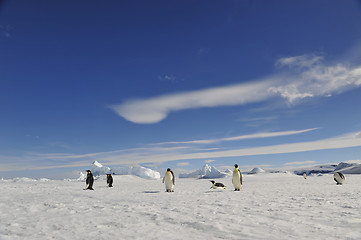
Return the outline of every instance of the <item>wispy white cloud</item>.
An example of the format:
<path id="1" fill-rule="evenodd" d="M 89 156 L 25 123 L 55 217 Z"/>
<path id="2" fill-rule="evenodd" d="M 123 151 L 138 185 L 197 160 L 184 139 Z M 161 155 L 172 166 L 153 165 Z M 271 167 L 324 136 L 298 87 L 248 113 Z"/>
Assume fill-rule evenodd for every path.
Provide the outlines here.
<path id="1" fill-rule="evenodd" d="M 164 75 L 158 75 L 158 79 L 162 81 L 176 82 L 174 81 L 176 81 L 176 77 L 172 75 L 167 75 L 168 74 Z"/>
<path id="2" fill-rule="evenodd" d="M 11 39 L 12 37 L 11 33 L 10 33 L 12 29 L 12 27 L 8 25 L 1 25 L 0 23 L 0 38 L 3 37 L 7 39 Z"/>
<path id="3" fill-rule="evenodd" d="M 255 83 L 241 84 L 229 86 L 213 88 L 202 90 L 166 95 L 148 99 L 129 100 L 122 104 L 109 106 L 115 112 L 129 121 L 136 123 L 145 124 L 156 123 L 164 119 L 171 112 L 187 109 L 207 107 L 238 105 L 264 100 L 270 97 L 270 92 L 264 90 L 273 86 L 272 81 L 263 81 Z"/>
<path id="4" fill-rule="evenodd" d="M 203 56 L 208 54 L 210 50 L 211 49 L 204 47 L 202 47 L 198 49 L 197 55 L 199 56 Z"/>
<path id="5" fill-rule="evenodd" d="M 309 68 L 315 65 L 320 64 L 323 59 L 324 58 L 322 56 L 310 55 L 306 55 L 297 56 L 281 58 L 278 60 L 277 60 L 275 65 L 281 67 L 287 66 L 291 68 L 291 67 L 300 68 Z"/>
<path id="6" fill-rule="evenodd" d="M 209 159 L 204 161 L 206 163 L 211 163 L 216 161 L 212 159 Z"/>
<path id="7" fill-rule="evenodd" d="M 239 166 L 242 172 L 243 171 L 249 171 L 253 169 L 254 168 L 269 168 L 273 166 L 274 165 L 268 164 L 259 164 L 255 165 L 239 165 Z M 232 169 L 234 168 L 233 164 L 232 166 L 222 166 L 218 167 L 218 168 L 226 170 L 227 169 Z"/>
<path id="8" fill-rule="evenodd" d="M 298 165 L 313 164 L 317 162 L 314 161 L 303 161 L 299 162 L 292 162 L 284 163 L 284 165 Z"/>
<path id="9" fill-rule="evenodd" d="M 303 152 L 312 151 L 360 147 L 361 143 L 360 132 L 357 132 L 331 138 L 312 141 L 284 144 L 237 149 L 201 152 L 194 148 L 174 147 L 170 148 L 166 147 L 133 149 L 120 150 L 116 151 L 73 155 L 75 154 L 30 154 L 20 157 L 0 157 L 0 162 L 8 162 L 1 165 L 1 171 L 10 171 L 32 169 L 43 169 L 73 167 L 88 167 L 93 160 L 98 160 L 107 165 L 133 164 L 161 163 L 171 161 L 177 161 L 181 160 L 189 162 L 199 160 L 205 160 L 230 157 L 252 156 L 278 154 Z"/>
<path id="10" fill-rule="evenodd" d="M 338 94 L 361 85 L 361 66 L 352 67 L 345 64 L 325 65 L 319 61 L 323 58 L 315 56 L 311 57 L 307 56 L 301 56 L 297 57 L 289 58 L 279 60 L 283 66 L 288 66 L 296 68 L 304 68 L 302 71 L 296 74 L 288 74 L 288 79 L 286 83 L 279 86 L 271 87 L 269 90 L 274 93 L 279 95 L 290 103 L 292 104 L 305 98 L 324 96 L 330 97 L 334 94 Z"/>
<path id="11" fill-rule="evenodd" d="M 246 104 L 264 101 L 279 96 L 284 99 L 290 104 L 294 104 L 303 99 L 308 98 L 330 96 L 341 93 L 352 88 L 361 86 L 361 66 L 350 66 L 346 64 L 339 64 L 327 65 L 323 63 L 323 57 L 311 55 L 303 55 L 299 56 L 279 59 L 275 65 L 282 67 L 277 74 L 273 74 L 260 80 L 235 85 L 216 87 L 201 90 L 170 94 L 147 99 L 138 99 L 128 100 L 120 104 L 110 106 L 111 109 L 124 118 L 129 121 L 140 124 L 147 124 L 156 123 L 163 120 L 172 112 L 188 109 L 224 106 L 246 105 Z"/>
<path id="12" fill-rule="evenodd" d="M 184 141 L 179 141 L 169 142 L 157 143 L 153 145 L 174 144 L 210 144 L 222 142 L 227 141 L 233 141 L 251 139 L 267 138 L 274 137 L 284 136 L 300 134 L 318 129 L 319 128 L 309 128 L 311 129 L 297 130 L 286 131 L 276 132 L 265 132 L 252 134 L 236 136 L 232 137 L 213 139 L 200 140 Z"/>
<path id="13" fill-rule="evenodd" d="M 245 122 L 260 122 L 258 121 L 265 122 L 272 121 L 278 119 L 278 117 L 276 116 L 270 116 L 266 117 L 261 117 L 247 118 L 243 118 L 238 121 Z"/>
<path id="14" fill-rule="evenodd" d="M 188 162 L 181 162 L 176 164 L 178 165 L 176 166 L 187 166 L 192 165 Z"/>

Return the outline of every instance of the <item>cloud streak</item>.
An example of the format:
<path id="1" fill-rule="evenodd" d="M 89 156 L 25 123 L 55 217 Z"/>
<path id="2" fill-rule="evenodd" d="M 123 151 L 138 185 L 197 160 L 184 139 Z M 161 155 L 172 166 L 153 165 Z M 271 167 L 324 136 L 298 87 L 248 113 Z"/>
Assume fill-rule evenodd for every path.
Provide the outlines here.
<path id="1" fill-rule="evenodd" d="M 341 64 L 327 65 L 323 63 L 323 56 L 303 55 L 292 57 L 279 59 L 275 64 L 280 68 L 278 73 L 263 78 L 263 79 L 235 85 L 216 87 L 200 90 L 164 95 L 147 99 L 138 99 L 128 100 L 123 103 L 109 106 L 115 113 L 127 120 L 139 124 L 150 124 L 157 123 L 163 120 L 172 112 L 184 110 L 188 109 L 243 105 L 253 103 L 265 101 L 276 97 L 280 97 L 290 104 L 295 104 L 303 99 L 338 94 L 361 85 L 361 66 L 352 67 L 345 64 Z"/>
<path id="2" fill-rule="evenodd" d="M 271 93 L 264 90 L 273 86 L 272 81 L 263 81 L 255 83 L 241 84 L 223 87 L 211 88 L 202 90 L 166 95 L 148 99 L 129 100 L 122 104 L 114 105 L 109 107 L 127 120 L 135 123 L 144 124 L 156 123 L 166 118 L 170 112 L 178 111 L 188 109 L 222 106 L 240 105 L 253 102 L 257 102 L 270 98 Z"/>
<path id="3" fill-rule="evenodd" d="M 185 147 L 156 147 L 131 149 L 75 155 L 69 154 L 31 154 L 21 157 L 11 157 L 10 161 L 7 157 L 9 164 L 0 165 L 1 171 L 30 170 L 73 167 L 88 167 L 93 160 L 98 160 L 107 165 L 120 165 L 124 164 L 132 165 L 150 163 L 162 163 L 170 161 L 193 161 L 201 159 L 205 160 L 212 159 L 231 157 L 254 156 L 303 152 L 346 148 L 357 147 L 361 147 L 361 141 L 360 132 L 356 132 L 340 136 L 313 141 L 263 146 L 248 148 L 213 151 L 199 151 L 195 148 Z M 0 157 L 1 162 L 5 162 L 5 157 Z M 31 167 L 26 163 L 32 162 Z"/>
<path id="4" fill-rule="evenodd" d="M 317 162 L 313 161 L 304 161 L 300 162 L 290 162 L 283 164 L 288 166 L 289 165 L 301 165 L 310 164 L 314 164 Z"/>
<path id="5" fill-rule="evenodd" d="M 300 134 L 318 129 L 319 128 L 309 128 L 311 129 L 297 130 L 286 131 L 276 132 L 267 132 L 251 134 L 225 138 L 213 139 L 200 140 L 184 141 L 167 142 L 159 143 L 153 144 L 155 145 L 170 144 L 209 144 L 218 143 L 226 141 L 233 141 L 251 139 L 267 138 L 274 137 L 284 136 Z"/>

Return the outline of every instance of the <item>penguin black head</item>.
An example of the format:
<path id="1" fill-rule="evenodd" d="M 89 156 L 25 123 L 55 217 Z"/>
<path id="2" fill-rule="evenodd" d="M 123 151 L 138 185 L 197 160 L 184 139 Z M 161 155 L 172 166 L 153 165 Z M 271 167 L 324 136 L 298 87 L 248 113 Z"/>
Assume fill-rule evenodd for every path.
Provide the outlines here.
<path id="1" fill-rule="evenodd" d="M 89 172 L 87 173 L 92 172 L 90 170 L 86 170 L 86 172 Z"/>
<path id="2" fill-rule="evenodd" d="M 172 170 L 170 169 L 169 167 L 167 170 L 168 172 Z"/>
<path id="3" fill-rule="evenodd" d="M 238 168 L 238 165 L 236 164 L 233 166 L 236 168 Z"/>
<path id="4" fill-rule="evenodd" d="M 214 180 L 210 180 L 211 183 L 214 184 L 215 184 L 215 181 Z"/>

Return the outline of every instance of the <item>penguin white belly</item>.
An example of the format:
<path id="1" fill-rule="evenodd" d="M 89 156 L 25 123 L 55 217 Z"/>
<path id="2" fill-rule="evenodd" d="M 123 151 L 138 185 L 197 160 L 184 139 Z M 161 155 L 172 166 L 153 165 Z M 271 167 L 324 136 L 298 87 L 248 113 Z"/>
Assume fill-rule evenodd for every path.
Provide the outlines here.
<path id="1" fill-rule="evenodd" d="M 165 175 L 164 182 L 165 182 L 165 186 L 167 191 L 172 191 L 174 190 L 173 177 L 171 173 L 169 172 L 168 171 Z"/>
<path id="2" fill-rule="evenodd" d="M 235 189 L 239 189 L 240 190 L 242 186 L 240 179 L 240 175 L 239 171 L 234 171 L 233 173 L 232 182 L 234 186 Z"/>
<path id="3" fill-rule="evenodd" d="M 345 178 L 343 174 L 338 172 L 334 173 L 334 179 L 337 183 L 338 184 L 343 184 L 345 180 Z"/>

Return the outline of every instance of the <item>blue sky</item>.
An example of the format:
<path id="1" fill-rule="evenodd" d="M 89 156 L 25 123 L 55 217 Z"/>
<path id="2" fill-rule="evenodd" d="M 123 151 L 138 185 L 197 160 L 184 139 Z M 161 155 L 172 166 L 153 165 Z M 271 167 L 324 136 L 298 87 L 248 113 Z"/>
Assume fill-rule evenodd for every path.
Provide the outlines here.
<path id="1" fill-rule="evenodd" d="M 5 178 L 21 176 L 62 178 L 89 168 L 94 160 L 110 166 L 138 164 L 162 171 L 169 166 L 177 171 L 196 169 L 209 162 L 220 169 L 231 168 L 237 162 L 243 171 L 255 166 L 267 168 L 336 162 L 361 159 L 361 1 L 118 1 L 5 1 L 0 8 L 0 176 Z"/>

